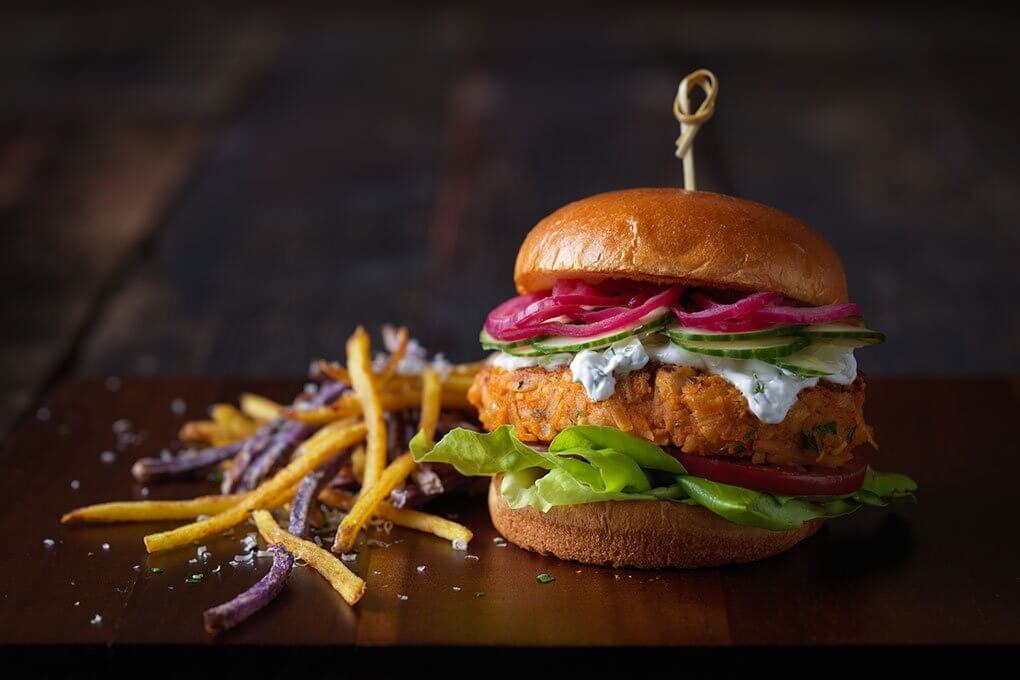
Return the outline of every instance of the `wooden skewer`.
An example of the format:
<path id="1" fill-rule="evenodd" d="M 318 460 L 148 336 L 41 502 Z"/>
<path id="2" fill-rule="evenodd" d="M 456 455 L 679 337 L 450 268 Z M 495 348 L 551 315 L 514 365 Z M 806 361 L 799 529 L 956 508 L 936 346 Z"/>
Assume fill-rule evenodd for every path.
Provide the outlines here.
<path id="1" fill-rule="evenodd" d="M 693 150 L 693 141 L 701 125 L 713 116 L 718 89 L 717 77 L 708 69 L 699 69 L 683 78 L 679 85 L 673 108 L 675 116 L 681 127 L 681 133 L 676 142 L 676 158 L 683 158 L 684 184 L 686 190 L 696 190 L 695 169 Z M 690 113 L 689 91 L 693 87 L 701 87 L 705 95 L 705 99 L 694 113 Z"/>

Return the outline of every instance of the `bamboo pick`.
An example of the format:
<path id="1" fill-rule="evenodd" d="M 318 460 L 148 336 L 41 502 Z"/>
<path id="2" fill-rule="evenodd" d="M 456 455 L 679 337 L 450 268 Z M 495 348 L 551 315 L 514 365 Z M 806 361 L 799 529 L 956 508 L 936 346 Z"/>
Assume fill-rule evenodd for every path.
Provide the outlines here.
<path id="1" fill-rule="evenodd" d="M 712 72 L 706 69 L 699 69 L 684 77 L 679 85 L 673 108 L 674 115 L 680 124 L 681 133 L 676 142 L 676 158 L 683 158 L 684 184 L 685 189 L 692 191 L 696 190 L 695 169 L 693 149 L 693 141 L 701 125 L 713 116 L 719 81 Z M 690 114 L 690 102 L 689 95 L 691 87 L 700 87 L 705 95 L 705 99 L 694 113 Z"/>

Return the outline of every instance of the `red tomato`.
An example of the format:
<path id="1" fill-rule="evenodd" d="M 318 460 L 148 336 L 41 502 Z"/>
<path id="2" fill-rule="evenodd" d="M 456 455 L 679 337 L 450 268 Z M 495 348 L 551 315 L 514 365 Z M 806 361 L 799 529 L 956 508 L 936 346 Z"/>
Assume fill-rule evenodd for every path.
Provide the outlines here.
<path id="1" fill-rule="evenodd" d="M 867 462 L 860 451 L 855 452 L 853 459 L 845 466 L 838 468 L 813 468 L 805 470 L 796 467 L 754 464 L 747 462 L 687 454 L 674 450 L 674 454 L 690 474 L 717 482 L 780 495 L 799 496 L 830 496 L 850 494 L 861 487 L 867 470 Z"/>

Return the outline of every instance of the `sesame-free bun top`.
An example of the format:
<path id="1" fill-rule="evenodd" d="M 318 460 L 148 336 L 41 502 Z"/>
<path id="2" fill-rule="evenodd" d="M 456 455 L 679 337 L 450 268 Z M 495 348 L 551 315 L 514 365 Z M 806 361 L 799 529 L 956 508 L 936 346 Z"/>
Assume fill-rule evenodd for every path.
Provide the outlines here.
<path id="1" fill-rule="evenodd" d="M 847 301 L 847 288 L 842 262 L 830 245 L 810 227 L 790 215 L 761 204 L 715 193 L 668 188 L 640 188 L 600 194 L 565 205 L 539 222 L 526 237 L 517 256 L 514 278 L 519 293 L 550 290 L 557 279 L 580 279 L 593 282 L 609 279 L 624 279 L 748 291 L 773 291 L 812 306 Z"/>

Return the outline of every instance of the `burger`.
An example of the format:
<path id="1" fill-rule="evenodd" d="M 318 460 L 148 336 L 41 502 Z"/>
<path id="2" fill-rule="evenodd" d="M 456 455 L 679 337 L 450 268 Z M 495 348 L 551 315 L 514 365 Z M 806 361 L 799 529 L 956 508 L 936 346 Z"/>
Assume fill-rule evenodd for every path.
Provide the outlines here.
<path id="1" fill-rule="evenodd" d="M 419 437 L 410 443 L 416 460 L 451 464 L 464 475 L 491 475 L 488 504 L 494 526 L 509 541 L 528 550 L 586 563 L 646 568 L 697 567 L 754 561 L 781 553 L 818 531 L 824 520 L 912 496 L 917 486 L 907 476 L 876 472 L 867 461 L 876 441 L 864 417 L 865 381 L 857 366 L 854 350 L 883 342 L 883 334 L 868 327 L 857 304 L 850 302 L 841 258 L 819 234 L 796 218 L 761 204 L 710 192 L 647 188 L 606 193 L 571 203 L 540 221 L 525 238 L 515 261 L 514 280 L 518 294 L 490 312 L 480 336 L 482 347 L 493 352 L 468 392 L 485 432 L 456 428 L 434 445 Z"/>

